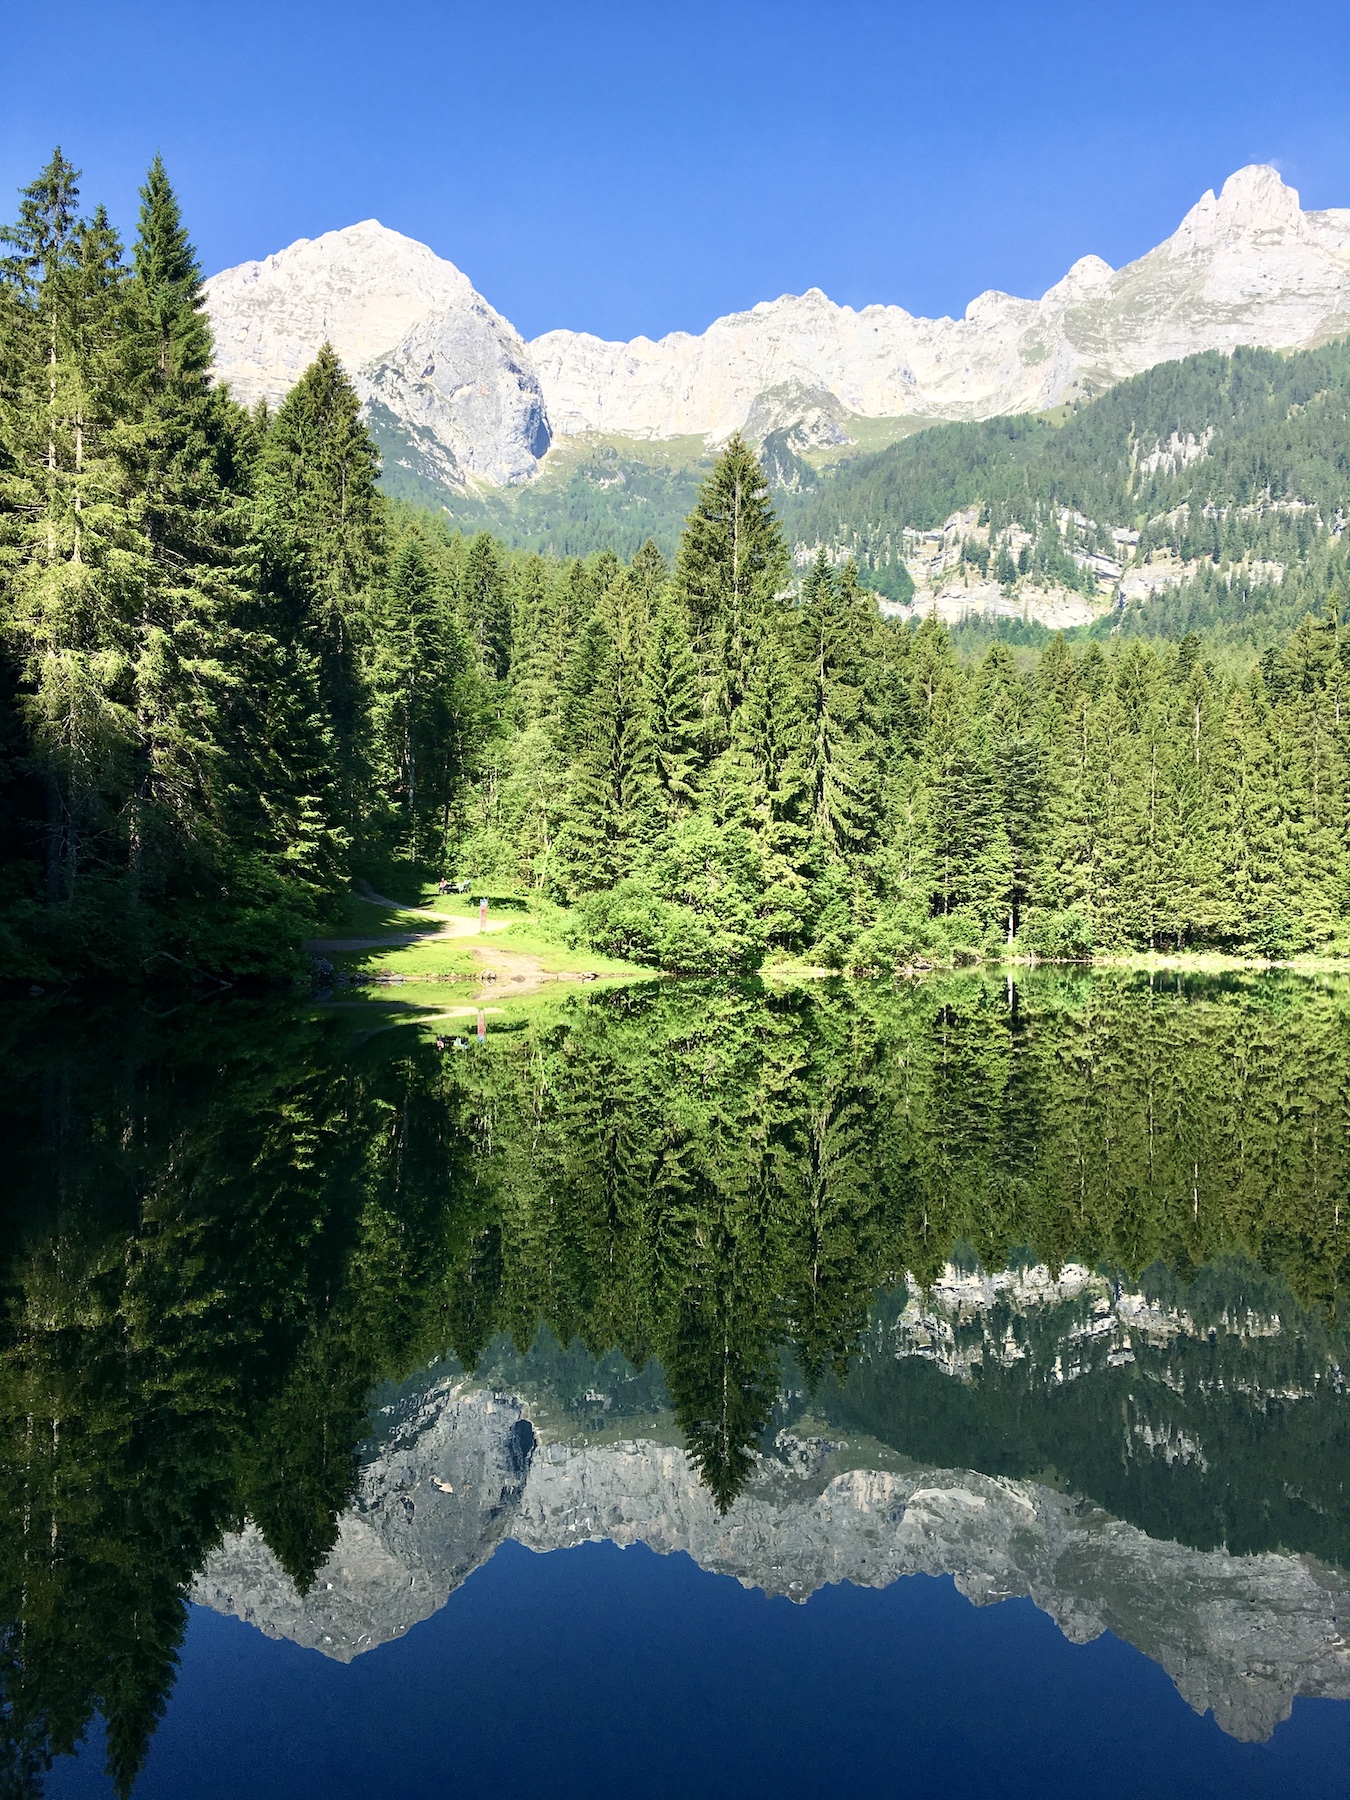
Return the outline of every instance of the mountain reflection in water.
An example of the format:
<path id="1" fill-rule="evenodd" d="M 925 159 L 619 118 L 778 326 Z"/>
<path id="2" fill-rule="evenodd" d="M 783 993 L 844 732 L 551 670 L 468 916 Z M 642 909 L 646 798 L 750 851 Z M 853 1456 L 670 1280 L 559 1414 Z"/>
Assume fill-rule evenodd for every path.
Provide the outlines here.
<path id="1" fill-rule="evenodd" d="M 129 1791 L 173 1682 L 188 1594 L 344 1660 L 424 1619 L 507 1536 L 541 1549 L 597 1537 L 688 1550 L 700 1564 L 796 1599 L 837 1580 L 880 1587 L 911 1571 L 950 1572 L 977 1602 L 1028 1593 L 1077 1641 L 1109 1628 L 1164 1665 L 1188 1701 L 1238 1737 L 1265 1738 L 1300 1692 L 1350 1697 L 1344 1203 L 1350 1134 L 1350 987 L 1283 974 L 1218 981 L 1044 971 L 1013 982 L 981 975 L 776 992 L 659 986 L 546 999 L 455 1056 L 415 1022 L 393 1030 L 374 1008 L 194 1007 L 162 1022 L 10 1009 L 4 1022 L 9 1160 L 4 1355 L 4 1791 L 40 1793 L 43 1772 L 101 1713 L 117 1785 Z"/>

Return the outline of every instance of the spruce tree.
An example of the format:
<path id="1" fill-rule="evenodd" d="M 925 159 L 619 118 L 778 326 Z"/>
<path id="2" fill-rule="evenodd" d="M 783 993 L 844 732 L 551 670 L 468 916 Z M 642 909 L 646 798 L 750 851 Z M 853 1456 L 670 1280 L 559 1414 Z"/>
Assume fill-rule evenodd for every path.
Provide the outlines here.
<path id="1" fill-rule="evenodd" d="M 1218 884 L 1227 904 L 1220 918 L 1233 939 L 1265 953 L 1282 954 L 1289 949 L 1290 914 L 1282 881 L 1283 810 L 1278 765 L 1270 730 L 1270 707 L 1259 669 L 1249 683 L 1233 691 L 1222 725 L 1216 789 L 1218 812 Z"/>
<path id="2" fill-rule="evenodd" d="M 522 728 L 550 715 L 556 703 L 557 693 L 552 653 L 552 636 L 556 603 L 554 573 L 543 557 L 529 554 L 518 562 L 511 585 L 511 633 L 512 655 L 511 679 L 514 723 Z"/>
<path id="3" fill-rule="evenodd" d="M 571 752 L 571 792 L 559 833 L 558 856 L 570 893 L 581 894 L 610 886 L 632 870 L 643 847 L 654 841 L 660 818 L 660 792 L 655 769 L 644 669 L 622 592 L 611 591 L 604 609 L 613 623 L 595 618 L 585 640 L 585 685 L 572 687 L 568 728 Z M 616 589 L 626 589 L 626 577 L 620 576 Z"/>
<path id="4" fill-rule="evenodd" d="M 655 774 L 665 815 L 672 819 L 695 805 L 702 730 L 702 718 L 697 665 L 691 649 L 684 609 L 675 597 L 666 595 L 659 600 L 646 647 L 645 674 Z"/>
<path id="5" fill-rule="evenodd" d="M 292 623 L 317 659 L 322 694 L 336 748 L 344 830 L 357 834 L 367 771 L 368 727 L 364 663 L 370 639 L 370 615 L 387 560 L 387 510 L 376 484 L 379 457 L 360 417 L 360 403 L 332 347 L 326 343 L 271 420 L 258 471 L 259 525 L 266 581 L 299 609 Z"/>
<path id="6" fill-rule="evenodd" d="M 721 820 L 743 822 L 754 832 L 764 884 L 759 909 L 768 942 L 786 945 L 799 942 L 810 908 L 808 885 L 812 861 L 812 784 L 810 723 L 789 615 L 770 612 L 760 616 L 752 639 L 746 694 L 736 719 L 733 746 L 714 762 L 705 780 L 707 798 L 716 803 Z"/>
<path id="7" fill-rule="evenodd" d="M 641 598 L 649 617 L 654 611 L 658 601 L 670 580 L 670 573 L 665 559 L 655 542 L 649 537 L 638 550 L 630 566 L 630 577 L 634 590 Z"/>
<path id="8" fill-rule="evenodd" d="M 5 542 L 8 629 L 18 645 L 46 796 L 45 893 L 50 903 L 75 900 L 78 873 L 95 877 L 117 874 L 125 853 L 119 825 L 127 790 L 132 727 L 130 620 L 144 573 L 143 551 L 114 442 L 125 407 L 125 276 L 119 244 L 101 212 L 83 224 L 77 218 L 77 173 L 59 152 L 23 194 L 19 222 L 3 234 L 11 252 L 4 265 L 12 303 L 7 309 L 5 441 L 0 510 Z"/>
<path id="9" fill-rule="evenodd" d="M 711 697 L 710 733 L 719 747 L 729 741 L 732 721 L 744 698 L 755 622 L 786 584 L 790 564 L 761 465 L 749 445 L 735 432 L 700 489 L 697 502 L 686 522 L 677 557 L 676 582 L 693 622 L 695 644 Z"/>
<path id="10" fill-rule="evenodd" d="M 296 557 L 317 605 L 331 614 L 333 631 L 342 641 L 360 636 L 362 609 L 382 572 L 387 546 L 386 508 L 376 486 L 379 468 L 377 451 L 360 418 L 360 402 L 332 346 L 325 343 L 271 420 L 260 469 L 260 494 L 272 525 Z"/>
<path id="11" fill-rule="evenodd" d="M 133 253 L 133 267 L 140 301 L 148 324 L 156 340 L 156 370 L 166 385 L 174 374 L 204 377 L 210 365 L 213 347 L 206 318 L 202 272 L 161 158 L 157 153 L 142 189 L 138 236 Z"/>
<path id="12" fill-rule="evenodd" d="M 410 858 L 442 862 L 450 820 L 469 756 L 466 727 L 472 714 L 470 650 L 450 609 L 441 602 L 424 546 L 418 536 L 410 531 L 398 551 L 377 620 L 371 665 L 372 711 L 380 778 L 398 819 L 397 842 Z"/>
<path id="13" fill-rule="evenodd" d="M 512 611 L 503 559 L 494 539 L 487 533 L 479 533 L 470 544 L 463 568 L 461 602 L 465 623 L 478 648 L 485 671 L 494 680 L 504 682 L 509 675 L 512 656 Z"/>
<path id="14" fill-rule="evenodd" d="M 140 500 L 139 524 L 146 541 L 146 576 L 135 621 L 135 777 L 129 813 L 133 838 L 131 884 L 139 897 L 147 838 L 157 838 L 156 864 L 160 884 L 191 845 L 199 858 L 207 836 L 220 830 L 220 761 L 228 726 L 225 718 L 245 677 L 241 622 L 247 573 L 243 548 L 256 440 L 247 418 L 209 378 L 212 349 L 201 271 L 162 163 L 156 156 L 144 187 L 129 296 L 136 368 L 135 411 L 120 435 L 121 454 Z"/>
<path id="15" fill-rule="evenodd" d="M 856 862 L 875 835 L 880 819 L 880 773 L 865 707 L 864 648 L 875 605 L 857 589 L 855 578 L 837 581 L 822 550 L 804 583 L 795 634 L 803 691 L 803 724 L 813 833 L 827 858 Z"/>

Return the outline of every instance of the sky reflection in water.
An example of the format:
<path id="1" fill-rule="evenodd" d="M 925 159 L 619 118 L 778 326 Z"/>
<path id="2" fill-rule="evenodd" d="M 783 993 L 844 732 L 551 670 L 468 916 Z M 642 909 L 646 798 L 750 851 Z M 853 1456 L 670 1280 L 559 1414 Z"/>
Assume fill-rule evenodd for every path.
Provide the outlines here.
<path id="1" fill-rule="evenodd" d="M 1344 1349 L 1347 991 L 1282 976 L 1183 982 L 1049 973 L 777 993 L 651 987 L 520 1007 L 468 1056 L 438 1050 L 433 1026 L 374 1031 L 369 1012 L 216 1007 L 173 1022 L 10 1019 L 7 1141 L 18 1148 L 7 1267 L 5 1591 L 11 1787 L 41 1792 L 43 1763 L 94 1724 L 84 1751 L 45 1778 L 50 1794 L 112 1791 L 101 1764 L 140 1795 L 482 1791 L 518 1758 L 559 1792 L 822 1791 L 863 1778 L 892 1791 L 980 1792 L 996 1757 L 1000 1792 L 1245 1793 L 1339 1793 L 1350 1738 Z"/>

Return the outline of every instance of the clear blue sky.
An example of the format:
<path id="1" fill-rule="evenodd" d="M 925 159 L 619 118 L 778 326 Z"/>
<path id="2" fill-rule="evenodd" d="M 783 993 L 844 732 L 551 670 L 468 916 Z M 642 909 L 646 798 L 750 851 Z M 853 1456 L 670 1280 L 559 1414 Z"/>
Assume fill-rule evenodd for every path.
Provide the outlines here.
<path id="1" fill-rule="evenodd" d="M 0 203 L 6 210 L 57 141 L 85 172 L 84 193 L 129 227 L 145 163 L 161 148 L 209 272 L 372 215 L 449 256 L 527 336 L 560 325 L 617 337 L 703 327 L 718 314 L 817 284 L 842 303 L 894 302 L 921 313 L 959 312 L 984 287 L 1037 296 L 1089 250 L 1119 266 L 1167 234 L 1201 192 L 1247 161 L 1274 161 L 1311 206 L 1350 205 L 1350 6 L 1346 0 L 982 3 L 755 0 L 550 0 L 382 0 L 64 0 L 60 6 L 0 0 Z"/>

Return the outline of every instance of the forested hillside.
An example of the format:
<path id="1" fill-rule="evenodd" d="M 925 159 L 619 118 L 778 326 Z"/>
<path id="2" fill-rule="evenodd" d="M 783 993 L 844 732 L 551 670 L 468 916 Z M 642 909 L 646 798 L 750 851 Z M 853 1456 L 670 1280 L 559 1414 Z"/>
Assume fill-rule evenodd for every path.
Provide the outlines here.
<path id="1" fill-rule="evenodd" d="M 1123 629 L 1218 628 L 1228 637 L 1252 638 L 1292 623 L 1345 580 L 1344 526 L 1350 507 L 1350 348 L 1344 342 L 1293 356 L 1241 348 L 1231 357 L 1210 353 L 1157 367 L 1056 420 L 1026 416 L 932 428 L 874 455 L 850 461 L 787 511 L 794 535 L 851 551 L 882 589 L 907 549 L 903 533 L 931 530 L 960 508 L 979 508 L 984 541 L 1001 558 L 1008 587 L 1028 571 L 1062 574 L 1066 551 L 1141 564 L 1164 551 L 1185 567 L 1181 594 L 1124 609 Z M 1024 534 L 1034 540 L 1015 566 L 1006 554 Z"/>
<path id="2" fill-rule="evenodd" d="M 598 948 L 678 971 L 745 971 L 776 955 L 859 969 L 1005 952 L 1082 956 L 1094 949 L 1211 947 L 1277 956 L 1338 943 L 1347 918 L 1347 644 L 1334 591 L 1346 355 L 1198 357 L 1131 383 L 1057 427 L 1031 420 L 935 429 L 845 473 L 884 527 L 937 517 L 954 492 L 983 509 L 968 555 L 1012 559 L 998 532 L 1040 516 L 1044 530 L 1021 550 L 1074 563 L 1122 515 L 1150 542 L 1211 559 L 1216 607 L 1256 593 L 1251 557 L 1289 559 L 1271 619 L 1289 626 L 1257 655 L 1220 654 L 1194 633 L 1160 646 L 1133 637 L 962 660 L 942 627 L 884 620 L 852 561 L 796 569 L 759 460 L 736 436 L 701 483 L 670 560 L 651 542 L 576 558 L 517 551 L 381 494 L 377 453 L 339 359 L 326 347 L 276 412 L 244 412 L 214 383 L 196 259 L 162 166 L 152 167 L 129 255 L 100 211 L 80 217 L 75 172 L 59 153 L 23 197 L 0 284 L 0 789 L 1 969 L 8 978 L 288 975 L 303 967 L 297 949 L 364 871 L 489 879 L 572 910 L 565 927 Z"/>
<path id="3" fill-rule="evenodd" d="M 1292 355 L 1242 348 L 1231 357 L 1208 353 L 1156 367 L 1092 401 L 1048 415 L 930 426 L 873 455 L 854 454 L 819 470 L 792 448 L 791 432 L 775 431 L 760 449 L 787 537 L 798 555 L 816 545 L 856 560 L 863 583 L 890 598 L 908 601 L 915 587 L 905 563 L 922 549 L 921 536 L 971 507 L 980 521 L 967 534 L 968 562 L 996 575 L 1011 598 L 1033 584 L 1057 582 L 1106 599 L 1112 582 L 1099 579 L 1088 557 L 1149 569 L 1170 554 L 1172 581 L 1097 628 L 1176 638 L 1193 628 L 1214 631 L 1225 641 L 1260 649 L 1346 582 L 1345 520 L 1350 510 L 1350 349 L 1344 342 Z M 432 506 L 465 530 L 492 529 L 514 546 L 583 556 L 608 546 L 628 557 L 648 535 L 670 555 L 702 469 L 689 459 L 603 443 L 578 456 L 569 471 L 510 492 L 447 498 L 400 466 L 401 446 L 392 438 L 385 483 L 390 491 Z"/>

